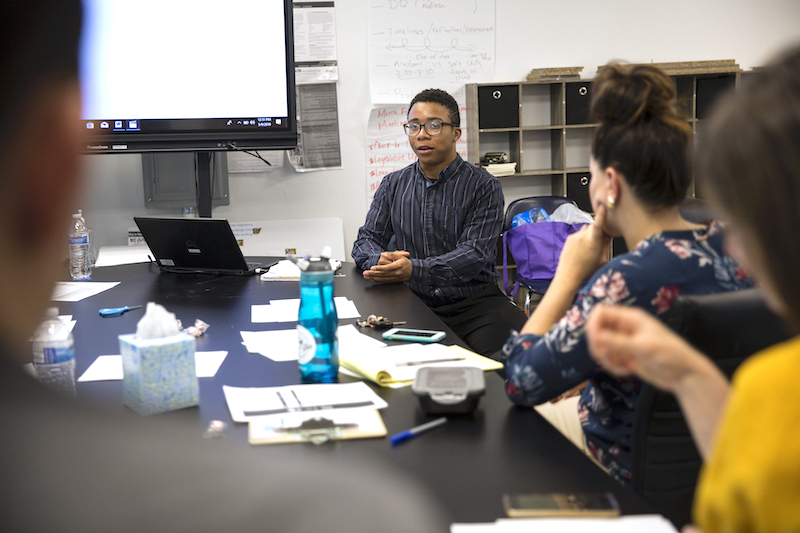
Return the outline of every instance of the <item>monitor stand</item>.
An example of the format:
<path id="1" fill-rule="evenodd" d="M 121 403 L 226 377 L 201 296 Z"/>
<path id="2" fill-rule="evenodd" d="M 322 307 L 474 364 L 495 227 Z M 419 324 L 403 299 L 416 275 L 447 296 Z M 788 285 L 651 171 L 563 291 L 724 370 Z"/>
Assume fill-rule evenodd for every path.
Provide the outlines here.
<path id="1" fill-rule="evenodd" d="M 209 151 L 195 152 L 195 162 L 198 216 L 208 218 L 212 217 L 212 176 L 211 169 L 212 153 Z"/>

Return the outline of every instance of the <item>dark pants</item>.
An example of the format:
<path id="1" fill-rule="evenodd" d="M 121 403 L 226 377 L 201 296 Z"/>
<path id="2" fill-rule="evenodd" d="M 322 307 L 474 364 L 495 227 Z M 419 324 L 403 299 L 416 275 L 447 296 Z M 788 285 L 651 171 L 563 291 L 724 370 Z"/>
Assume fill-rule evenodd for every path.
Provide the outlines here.
<path id="1" fill-rule="evenodd" d="M 490 285 L 485 289 L 466 299 L 456 303 L 431 308 L 434 313 L 477 353 L 498 359 L 499 352 L 509 337 L 512 329 L 519 331 L 525 323 L 527 318 L 523 311 L 516 306 L 496 285 Z"/>

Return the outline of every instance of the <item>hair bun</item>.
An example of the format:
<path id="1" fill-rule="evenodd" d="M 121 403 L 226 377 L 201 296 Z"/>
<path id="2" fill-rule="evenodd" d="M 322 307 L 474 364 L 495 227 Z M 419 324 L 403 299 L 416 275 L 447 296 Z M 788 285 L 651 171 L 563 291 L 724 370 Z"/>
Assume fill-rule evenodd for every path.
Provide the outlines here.
<path id="1" fill-rule="evenodd" d="M 659 68 L 648 66 L 633 66 L 613 63 L 601 68 L 594 82 L 592 93 L 591 115 L 593 121 L 613 125 L 631 126 L 640 122 L 655 120 L 669 120 L 677 117 L 674 85 L 671 79 Z"/>

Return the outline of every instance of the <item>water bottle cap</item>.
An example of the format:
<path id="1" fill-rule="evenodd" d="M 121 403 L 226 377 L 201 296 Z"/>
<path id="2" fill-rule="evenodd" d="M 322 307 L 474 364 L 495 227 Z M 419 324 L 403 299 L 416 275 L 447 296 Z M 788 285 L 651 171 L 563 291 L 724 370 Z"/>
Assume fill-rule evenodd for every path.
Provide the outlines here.
<path id="1" fill-rule="evenodd" d="M 332 270 L 331 265 L 329 259 L 325 258 L 322 258 L 310 261 L 308 267 L 304 270 L 308 272 L 331 272 Z"/>
<path id="2" fill-rule="evenodd" d="M 80 219 L 82 216 L 80 212 L 72 214 L 72 218 L 78 220 L 76 219 Z"/>

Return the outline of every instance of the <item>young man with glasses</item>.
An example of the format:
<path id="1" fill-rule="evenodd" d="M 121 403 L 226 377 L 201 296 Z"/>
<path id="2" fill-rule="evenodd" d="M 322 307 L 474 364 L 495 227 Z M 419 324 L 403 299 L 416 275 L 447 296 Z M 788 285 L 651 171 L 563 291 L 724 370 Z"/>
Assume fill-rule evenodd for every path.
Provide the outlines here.
<path id="1" fill-rule="evenodd" d="M 477 352 L 488 356 L 497 355 L 512 328 L 519 331 L 527 317 L 499 289 L 495 261 L 497 242 L 503 226 L 504 200 L 500 182 L 489 173 L 463 160 L 457 153 L 456 144 L 461 135 L 459 110 L 456 102 L 446 91 L 428 88 L 416 95 L 410 103 L 407 123 L 404 127 L 418 161 L 383 178 L 353 247 L 352 256 L 366 278 L 377 283 L 405 283 L 458 335 Z"/>

